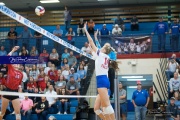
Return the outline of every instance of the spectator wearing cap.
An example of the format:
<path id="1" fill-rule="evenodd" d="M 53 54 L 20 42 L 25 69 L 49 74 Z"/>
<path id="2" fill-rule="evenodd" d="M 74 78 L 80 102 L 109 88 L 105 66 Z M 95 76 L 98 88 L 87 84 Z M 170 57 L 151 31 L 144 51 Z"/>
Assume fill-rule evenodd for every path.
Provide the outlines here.
<path id="1" fill-rule="evenodd" d="M 138 18 L 134 15 L 132 19 L 131 20 L 131 31 L 137 30 L 138 32 L 139 29 Z"/>
<path id="2" fill-rule="evenodd" d="M 174 92 L 179 91 L 180 93 L 180 79 L 178 78 L 178 74 L 176 71 L 174 74 L 174 77 L 170 79 L 169 84 L 170 89 L 169 98 L 171 98 L 174 94 Z"/>
<path id="3" fill-rule="evenodd" d="M 81 48 L 81 51 L 86 52 L 84 53 L 90 54 L 91 52 L 91 48 L 89 46 L 88 42 L 85 42 L 84 46 Z"/>
<path id="4" fill-rule="evenodd" d="M 117 24 L 122 30 L 123 32 L 125 29 L 125 27 L 124 22 L 122 18 L 121 19 L 119 15 L 118 15 L 116 20 L 115 18 L 114 24 Z"/>
<path id="5" fill-rule="evenodd" d="M 123 89 L 123 86 L 121 82 L 119 82 L 119 92 L 120 106 L 120 110 L 121 118 L 122 120 L 126 120 L 127 113 L 127 109 L 126 98 L 126 91 L 127 90 Z"/>
<path id="6" fill-rule="evenodd" d="M 31 114 L 32 110 L 33 102 L 32 100 L 27 97 L 29 96 L 25 96 L 25 99 L 22 100 L 20 106 L 21 110 L 21 114 L 26 117 L 26 120 L 31 120 Z"/>
<path id="7" fill-rule="evenodd" d="M 178 51 L 179 44 L 179 40 L 180 26 L 177 22 L 177 19 L 175 19 L 174 22 L 170 27 L 169 33 L 171 34 L 171 42 L 172 48 L 174 51 Z"/>
<path id="8" fill-rule="evenodd" d="M 69 66 L 74 68 L 78 66 L 76 66 L 77 62 L 77 58 L 74 56 L 73 51 L 70 51 L 70 57 L 69 55 L 68 60 Z"/>
<path id="9" fill-rule="evenodd" d="M 68 81 L 70 80 L 71 76 L 73 76 L 74 80 L 80 84 L 81 78 L 80 80 L 80 75 L 77 73 L 75 73 L 75 69 L 73 68 L 71 68 L 71 73 L 69 74 Z"/>
<path id="10" fill-rule="evenodd" d="M 167 120 L 179 120 L 179 117 L 178 106 L 175 105 L 175 98 L 173 97 L 170 98 L 170 103 L 166 108 L 167 116 Z"/>
<path id="11" fill-rule="evenodd" d="M 152 34 L 154 34 L 157 30 L 158 40 L 159 44 L 158 42 L 159 45 L 158 46 L 159 50 L 165 50 L 166 39 L 166 35 L 168 31 L 168 26 L 164 21 L 163 23 L 163 19 L 161 16 L 159 19 L 159 22 L 155 24 L 154 30 L 153 30 Z"/>
<path id="12" fill-rule="evenodd" d="M 122 35 L 122 30 L 123 29 L 119 28 L 118 24 L 115 24 L 114 29 L 113 27 L 112 34 L 115 35 Z"/>
<path id="13" fill-rule="evenodd" d="M 109 31 L 106 27 L 106 24 L 103 24 L 103 26 L 101 30 L 100 31 L 100 35 L 109 35 Z"/>
<path id="14" fill-rule="evenodd" d="M 167 65 L 167 70 L 165 71 L 168 81 L 170 80 L 171 76 L 173 76 L 176 71 L 177 68 L 178 70 L 178 66 L 179 66 L 175 59 L 174 58 L 170 58 Z"/>
<path id="15" fill-rule="evenodd" d="M 140 81 L 137 81 L 137 90 L 136 90 L 133 92 L 132 101 L 133 104 L 135 109 L 135 116 L 136 120 L 145 120 L 146 118 L 147 107 L 149 103 L 149 95 L 147 91 L 142 89 L 142 86 Z"/>
<path id="16" fill-rule="evenodd" d="M 82 31 L 83 35 L 84 36 L 85 36 L 84 25 L 84 23 L 83 18 L 80 18 L 80 22 L 78 24 L 77 32 L 78 36 L 77 34 L 78 37 Z"/>

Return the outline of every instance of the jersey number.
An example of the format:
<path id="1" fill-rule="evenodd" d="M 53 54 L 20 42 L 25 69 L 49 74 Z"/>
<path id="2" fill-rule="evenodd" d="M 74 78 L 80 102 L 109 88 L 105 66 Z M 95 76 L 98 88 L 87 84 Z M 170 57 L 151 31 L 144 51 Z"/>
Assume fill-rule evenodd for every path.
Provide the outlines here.
<path id="1" fill-rule="evenodd" d="M 109 61 L 107 58 L 105 58 L 104 65 L 108 65 Z"/>

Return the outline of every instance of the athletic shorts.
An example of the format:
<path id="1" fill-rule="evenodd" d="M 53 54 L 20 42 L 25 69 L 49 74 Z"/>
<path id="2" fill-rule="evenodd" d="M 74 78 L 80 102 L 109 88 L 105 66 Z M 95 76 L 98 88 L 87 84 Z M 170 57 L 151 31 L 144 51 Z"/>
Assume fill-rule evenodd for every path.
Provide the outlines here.
<path id="1" fill-rule="evenodd" d="M 127 103 L 123 103 L 121 104 L 120 105 L 120 114 L 121 118 L 123 113 L 126 117 L 127 115 Z"/>
<path id="2" fill-rule="evenodd" d="M 19 98 L 19 96 L 13 96 L 7 95 L 3 95 L 3 97 L 9 100 L 11 100 L 11 101 Z M 18 92 L 18 90 L 12 90 L 8 88 L 7 87 L 5 91 L 8 92 Z"/>
<path id="3" fill-rule="evenodd" d="M 96 76 L 97 81 L 96 79 L 97 84 L 97 88 L 105 88 L 110 89 L 110 83 L 108 78 L 107 75 L 99 75 L 101 76 Z"/>

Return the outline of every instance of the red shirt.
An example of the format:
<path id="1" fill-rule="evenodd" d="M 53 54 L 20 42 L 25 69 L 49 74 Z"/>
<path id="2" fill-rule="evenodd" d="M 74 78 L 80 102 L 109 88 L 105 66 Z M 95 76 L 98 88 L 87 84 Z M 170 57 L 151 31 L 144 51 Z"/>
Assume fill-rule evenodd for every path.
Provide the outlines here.
<path id="1" fill-rule="evenodd" d="M 3 77 L 1 78 L 0 79 L 0 85 L 5 85 L 5 78 Z"/>
<path id="2" fill-rule="evenodd" d="M 36 88 L 37 86 L 36 82 L 29 82 L 27 85 L 27 87 L 32 88 Z"/>
<path id="3" fill-rule="evenodd" d="M 49 70 L 48 73 L 49 78 L 55 82 L 59 81 L 58 80 L 58 71 L 57 70 L 51 71 L 53 70 Z"/>
<path id="4" fill-rule="evenodd" d="M 46 85 L 45 81 L 44 76 L 40 76 L 39 74 L 38 79 L 38 85 L 41 89 L 43 92 L 46 87 Z"/>
<path id="5" fill-rule="evenodd" d="M 22 72 L 18 70 L 15 70 L 13 66 L 10 64 L 6 65 L 8 66 L 8 69 L 7 78 L 5 82 L 6 87 L 12 90 L 18 90 L 19 85 L 21 85 L 22 80 L 23 76 Z"/>

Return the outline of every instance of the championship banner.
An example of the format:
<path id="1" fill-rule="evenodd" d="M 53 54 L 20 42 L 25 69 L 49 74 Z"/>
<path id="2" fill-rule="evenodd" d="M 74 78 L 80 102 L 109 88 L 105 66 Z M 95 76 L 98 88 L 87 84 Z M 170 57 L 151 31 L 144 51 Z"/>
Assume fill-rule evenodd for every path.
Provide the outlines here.
<path id="1" fill-rule="evenodd" d="M 0 12 L 1 12 L 6 15 L 19 22 L 20 23 L 21 23 L 26 26 L 38 32 L 47 37 L 60 44 L 72 50 L 85 56 L 91 59 L 93 59 L 91 55 L 86 53 L 82 51 L 78 48 L 72 45 L 61 39 L 49 32 L 39 26 L 32 22 L 20 15 L 8 8 L 8 7 L 0 5 Z"/>

